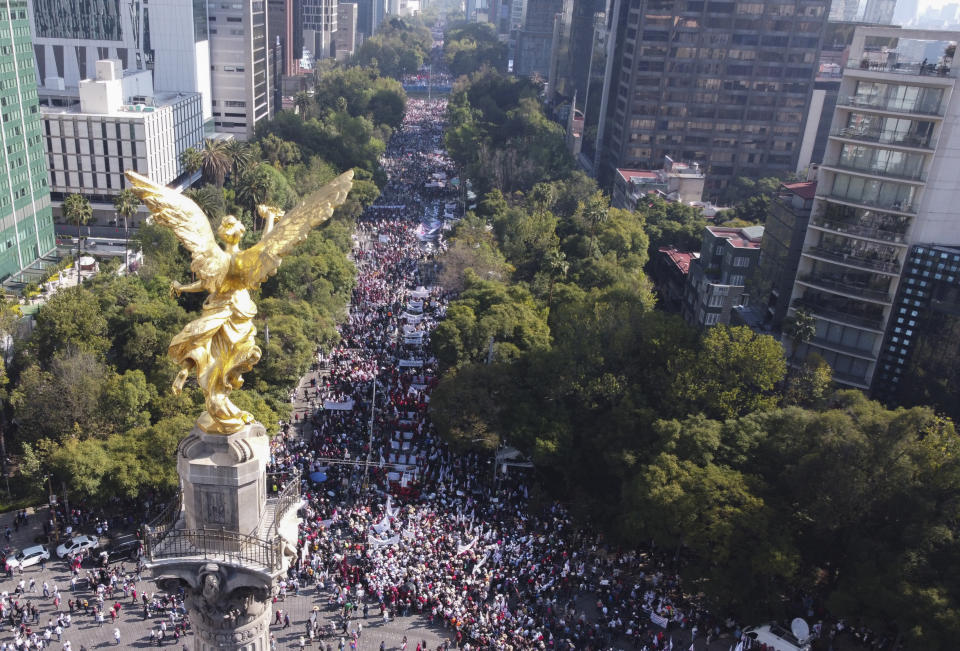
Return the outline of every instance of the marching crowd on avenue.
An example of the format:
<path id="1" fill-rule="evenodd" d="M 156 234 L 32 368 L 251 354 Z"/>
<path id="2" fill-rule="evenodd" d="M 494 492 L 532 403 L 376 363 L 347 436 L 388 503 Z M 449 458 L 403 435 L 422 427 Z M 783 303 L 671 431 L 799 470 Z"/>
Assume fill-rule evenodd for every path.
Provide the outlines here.
<path id="1" fill-rule="evenodd" d="M 428 409 L 439 371 L 430 351 L 430 332 L 444 316 L 450 296 L 436 285 L 436 261 L 467 194 L 442 143 L 447 100 L 409 99 L 403 126 L 394 133 L 382 163 L 389 179 L 377 203 L 364 211 L 355 231 L 353 257 L 358 272 L 349 312 L 339 327 L 340 341 L 333 349 L 319 352 L 317 368 L 290 398 L 299 407 L 272 442 L 268 470 L 278 483 L 301 481 L 300 527 L 296 561 L 281 584 L 275 608 L 273 645 L 284 628 L 298 631 L 293 647 L 424 650 L 434 648 L 493 649 L 637 649 L 664 651 L 712 648 L 752 648 L 740 625 L 725 613 L 709 613 L 681 589 L 673 551 L 611 548 L 594 531 L 578 526 L 561 503 L 535 510 L 530 506 L 531 476 L 523 464 L 503 467 L 504 455 L 453 452 L 435 431 Z M 68 558 L 69 579 L 39 585 L 26 574 L 11 571 L 0 595 L 0 650 L 40 648 L 85 649 L 69 640 L 79 623 L 98 632 L 98 645 L 133 645 L 127 627 L 135 611 L 147 624 L 136 636 L 136 645 L 188 645 L 189 621 L 181 596 L 160 594 L 137 562 L 90 567 Z M 385 646 L 374 624 L 412 616 L 419 619 L 399 645 Z M 79 508 L 62 518 L 77 528 L 129 526 L 131 515 L 101 521 Z M 798 601 L 798 608 L 811 621 L 814 633 L 831 640 L 845 625 L 822 628 L 815 621 L 823 615 L 812 601 Z M 308 615 L 291 620 L 287 599 L 310 599 Z M 144 519 L 157 509 L 148 503 Z M 874 637 L 872 647 L 888 648 Z"/>
<path id="2" fill-rule="evenodd" d="M 437 379 L 435 362 L 429 354 L 429 331 L 443 315 L 448 297 L 426 278 L 435 254 L 443 250 L 443 233 L 429 219 L 458 195 L 454 182 L 433 197 L 424 194 L 430 183 L 452 179 L 455 165 L 441 152 L 445 101 L 410 100 L 405 125 L 394 135 L 385 165 L 391 179 L 377 205 L 367 211 L 358 226 L 354 256 L 359 271 L 348 320 L 341 326 L 341 343 L 325 357 L 326 370 L 321 381 L 299 389 L 314 408 L 303 414 L 302 437 L 293 430 L 274 441 L 271 472 L 300 472 L 306 501 L 300 533 L 298 563 L 290 572 L 299 589 L 314 590 L 342 612 L 345 639 L 360 636 L 350 613 L 384 618 L 415 613 L 448 629 L 451 642 L 466 649 L 571 649 L 627 647 L 654 649 L 690 648 L 693 635 L 715 640 L 721 633 L 740 634 L 735 623 L 716 619 L 682 595 L 669 557 L 606 548 L 593 532 L 577 528 L 561 504 L 536 514 L 527 509 L 529 488 L 523 469 L 495 479 L 492 460 L 478 454 L 456 455 L 436 436 L 427 407 Z M 356 491 L 361 475 L 369 474 L 370 490 Z"/>

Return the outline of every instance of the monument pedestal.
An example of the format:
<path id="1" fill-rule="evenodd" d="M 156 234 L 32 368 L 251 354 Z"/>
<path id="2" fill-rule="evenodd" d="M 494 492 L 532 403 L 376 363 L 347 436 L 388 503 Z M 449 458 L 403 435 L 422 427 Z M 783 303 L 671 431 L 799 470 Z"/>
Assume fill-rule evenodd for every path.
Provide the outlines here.
<path id="1" fill-rule="evenodd" d="M 266 494 L 266 465 L 269 458 L 269 439 L 262 425 L 254 423 L 237 433 L 230 435 L 210 435 L 195 427 L 189 436 L 181 442 L 178 451 L 178 468 L 183 494 L 185 525 L 186 529 L 219 529 L 249 535 L 254 535 L 264 513 Z"/>
<path id="2" fill-rule="evenodd" d="M 182 491 L 182 509 L 167 520 L 146 528 L 144 537 L 146 565 L 153 571 L 158 587 L 171 593 L 183 588 L 193 630 L 195 651 L 233 650 L 238 651 L 269 651 L 271 604 L 276 579 L 285 573 L 294 555 L 297 527 L 296 512 L 299 501 L 299 475 L 292 476 L 280 494 L 268 499 L 266 467 L 269 456 L 269 439 L 260 423 L 254 423 L 232 436 L 210 435 L 196 428 L 179 444 L 177 458 Z"/>

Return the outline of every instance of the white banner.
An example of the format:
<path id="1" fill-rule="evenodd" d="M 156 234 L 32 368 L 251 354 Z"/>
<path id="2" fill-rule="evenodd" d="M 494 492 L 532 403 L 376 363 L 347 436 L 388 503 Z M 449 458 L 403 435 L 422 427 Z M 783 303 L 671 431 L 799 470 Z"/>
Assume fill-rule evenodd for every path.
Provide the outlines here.
<path id="1" fill-rule="evenodd" d="M 479 538 L 477 535 L 473 540 L 466 545 L 462 545 L 458 544 L 457 549 L 457 555 L 460 555 L 468 551 L 473 548 Z"/>
<path id="2" fill-rule="evenodd" d="M 378 538 L 368 533 L 368 545 L 374 548 L 389 545 L 394 545 L 400 543 L 400 536 L 398 535 L 388 538 Z"/>
<path id="3" fill-rule="evenodd" d="M 666 628 L 668 624 L 668 619 L 659 615 L 654 612 L 651 612 L 650 617 L 651 622 L 663 628 Z"/>
<path id="4" fill-rule="evenodd" d="M 329 410 L 342 410 L 346 411 L 351 410 L 354 408 L 355 401 L 351 399 L 343 402 L 325 401 L 324 404 L 324 409 Z"/>
<path id="5" fill-rule="evenodd" d="M 400 507 L 393 508 L 391 507 L 392 501 L 392 496 L 388 495 L 385 510 L 388 517 L 394 518 L 398 515 L 400 511 Z"/>
<path id="6" fill-rule="evenodd" d="M 471 573 L 473 575 L 477 574 L 481 569 L 486 562 L 491 556 L 491 552 L 488 550 L 484 556 L 474 567 Z"/>

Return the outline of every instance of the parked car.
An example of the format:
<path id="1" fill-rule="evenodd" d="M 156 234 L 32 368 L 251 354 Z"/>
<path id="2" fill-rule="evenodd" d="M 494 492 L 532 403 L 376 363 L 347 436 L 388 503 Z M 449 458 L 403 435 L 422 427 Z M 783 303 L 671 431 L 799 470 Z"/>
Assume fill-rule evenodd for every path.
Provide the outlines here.
<path id="1" fill-rule="evenodd" d="M 140 557 L 141 549 L 141 541 L 136 535 L 130 534 L 125 534 L 113 538 L 108 547 L 100 555 L 106 554 L 108 563 L 111 563 L 126 560 L 136 560 Z"/>
<path id="2" fill-rule="evenodd" d="M 68 540 L 64 543 L 58 546 L 56 552 L 59 558 L 64 558 L 70 555 L 76 554 L 80 552 L 93 549 L 99 546 L 98 539 L 85 535 L 78 535 Z"/>
<path id="3" fill-rule="evenodd" d="M 28 567 L 40 563 L 41 559 L 46 560 L 50 559 L 50 553 L 43 545 L 36 545 L 24 549 L 14 554 L 8 555 L 5 562 L 6 567 L 11 570 L 15 569 Z"/>

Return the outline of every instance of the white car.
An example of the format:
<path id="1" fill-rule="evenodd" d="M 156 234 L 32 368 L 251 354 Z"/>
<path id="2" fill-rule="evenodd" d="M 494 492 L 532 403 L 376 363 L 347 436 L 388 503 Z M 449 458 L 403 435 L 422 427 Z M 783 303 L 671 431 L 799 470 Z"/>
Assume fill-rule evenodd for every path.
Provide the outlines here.
<path id="1" fill-rule="evenodd" d="M 68 540 L 64 543 L 58 546 L 56 552 L 59 558 L 64 558 L 68 556 L 76 554 L 80 552 L 93 549 L 99 546 L 99 541 L 95 538 L 84 535 L 78 535 Z"/>
<path id="2" fill-rule="evenodd" d="M 39 563 L 42 559 L 47 561 L 50 557 L 50 553 L 43 545 L 36 545 L 22 550 L 14 555 L 7 557 L 6 564 L 10 569 L 25 568 Z"/>
<path id="3" fill-rule="evenodd" d="M 793 631 L 785 629 L 775 623 L 744 629 L 743 635 L 753 640 L 755 646 L 758 642 L 775 651 L 810 651 L 809 631 L 806 627 L 802 637 L 798 637 Z"/>

